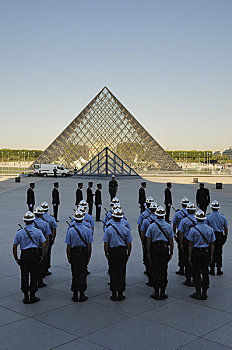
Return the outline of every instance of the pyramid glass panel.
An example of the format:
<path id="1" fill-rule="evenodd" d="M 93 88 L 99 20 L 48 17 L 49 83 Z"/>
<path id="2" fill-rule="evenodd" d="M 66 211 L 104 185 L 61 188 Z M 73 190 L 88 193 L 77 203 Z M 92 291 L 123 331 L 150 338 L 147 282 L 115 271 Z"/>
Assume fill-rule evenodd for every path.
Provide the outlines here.
<path id="1" fill-rule="evenodd" d="M 87 106 L 47 148 L 34 163 L 60 163 L 69 168 L 75 168 L 79 169 L 85 164 L 98 155 L 103 149 L 107 147 L 111 150 L 131 168 L 140 173 L 149 172 L 159 170 L 181 170 L 175 162 L 119 101 L 111 92 L 108 88 L 104 87 L 99 93 Z"/>

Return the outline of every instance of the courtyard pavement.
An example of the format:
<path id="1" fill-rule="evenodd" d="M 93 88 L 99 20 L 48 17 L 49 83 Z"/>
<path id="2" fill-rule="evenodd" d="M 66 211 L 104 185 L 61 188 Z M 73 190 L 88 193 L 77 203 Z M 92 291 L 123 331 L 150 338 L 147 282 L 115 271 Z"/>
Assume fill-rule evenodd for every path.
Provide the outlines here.
<path id="1" fill-rule="evenodd" d="M 169 297 L 166 301 L 156 301 L 150 298 L 152 288 L 147 287 L 142 261 L 141 246 L 138 236 L 136 223 L 139 212 L 137 201 L 141 179 L 120 179 L 118 196 L 126 215 L 132 226 L 133 242 L 132 254 L 127 267 L 127 280 L 126 299 L 121 302 L 111 302 L 108 284 L 107 265 L 103 252 L 102 233 L 102 224 L 97 222 L 94 235 L 93 253 L 89 268 L 92 273 L 88 277 L 88 301 L 84 303 L 73 303 L 71 299 L 71 277 L 70 266 L 66 260 L 64 239 L 67 227 L 66 221 L 73 212 L 77 178 L 59 179 L 61 201 L 57 237 L 52 254 L 52 275 L 46 278 L 47 287 L 39 290 L 38 295 L 41 299 L 39 303 L 32 305 L 23 305 L 22 300 L 23 295 L 20 290 L 20 277 L 19 268 L 12 257 L 12 243 L 19 223 L 23 224 L 22 217 L 26 210 L 26 191 L 31 178 L 21 178 L 21 183 L 14 183 L 14 178 L 0 182 L 0 341 L 0 350 L 21 349 L 96 350 L 104 349 L 119 350 L 155 350 L 171 349 L 193 350 L 197 349 L 210 350 L 232 349 L 232 262 L 231 235 L 224 249 L 224 276 L 212 276 L 207 301 L 196 301 L 188 297 L 194 290 L 182 284 L 184 278 L 175 274 L 177 267 L 177 251 L 176 246 L 174 257 L 169 266 L 169 282 L 167 290 Z M 232 203 L 232 184 L 227 180 L 222 190 L 215 190 L 215 182 L 211 179 L 210 184 L 206 184 L 210 191 L 212 200 L 217 199 L 221 204 L 221 211 L 228 218 L 230 235 Z M 191 183 L 191 179 L 175 179 L 172 192 L 175 208 L 179 207 L 180 200 L 185 195 L 195 202 L 195 196 L 198 185 Z M 50 204 L 54 178 L 36 179 L 35 197 L 37 206 L 46 199 Z M 163 179 L 148 177 L 146 195 L 152 195 L 159 205 L 163 204 L 165 185 Z M 104 207 L 109 208 L 109 198 L 106 180 L 94 179 L 95 189 L 97 181 L 103 183 L 102 195 L 103 199 L 102 218 L 105 212 Z M 87 187 L 88 179 L 84 179 L 84 194 Z M 167 177 L 164 181 L 173 179 Z"/>

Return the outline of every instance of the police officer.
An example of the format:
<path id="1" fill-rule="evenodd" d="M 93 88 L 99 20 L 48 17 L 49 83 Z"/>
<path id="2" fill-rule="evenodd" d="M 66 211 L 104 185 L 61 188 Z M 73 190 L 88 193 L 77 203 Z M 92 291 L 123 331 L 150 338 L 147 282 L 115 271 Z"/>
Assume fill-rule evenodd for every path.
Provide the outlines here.
<path id="1" fill-rule="evenodd" d="M 86 212 L 87 208 L 87 206 L 88 206 L 86 201 L 85 200 L 81 200 L 83 201 L 80 201 L 79 206 L 80 206 L 84 207 L 85 211 L 84 212 L 84 219 L 85 221 L 90 223 L 92 229 L 92 233 L 94 232 L 94 228 L 95 224 L 94 220 L 92 216 Z"/>
<path id="2" fill-rule="evenodd" d="M 35 183 L 30 183 L 30 186 L 28 190 L 27 191 L 27 202 L 29 211 L 33 212 L 33 210 L 35 203 L 35 197 L 34 193 Z"/>
<path id="3" fill-rule="evenodd" d="M 172 203 L 172 197 L 171 190 L 172 186 L 171 182 L 167 182 L 167 186 L 164 192 L 165 196 L 164 205 L 165 203 L 166 210 L 166 214 L 165 218 L 166 222 L 170 223 L 170 211 Z"/>
<path id="4" fill-rule="evenodd" d="M 168 298 L 168 295 L 165 293 L 168 281 L 167 276 L 168 262 L 172 259 L 173 251 L 173 241 L 174 233 L 172 229 L 171 225 L 164 220 L 166 213 L 163 207 L 159 206 L 155 212 L 157 219 L 154 223 L 150 224 L 148 228 L 146 233 L 147 241 L 147 248 L 148 256 L 152 263 L 152 281 L 154 288 L 155 292 L 150 296 L 156 300 L 163 300 Z"/>
<path id="5" fill-rule="evenodd" d="M 57 223 L 58 221 L 58 207 L 60 204 L 59 192 L 58 187 L 59 189 L 59 184 L 60 183 L 56 182 L 55 181 L 54 186 L 52 193 L 52 197 L 53 211 L 53 215 L 56 221 Z"/>
<path id="6" fill-rule="evenodd" d="M 23 219 L 25 223 L 25 228 L 20 229 L 16 234 L 13 245 L 13 253 L 15 260 L 20 267 L 21 271 L 21 289 L 24 294 L 23 302 L 26 304 L 32 304 L 40 300 L 35 294 L 37 290 L 37 283 L 39 271 L 39 265 L 46 253 L 46 240 L 41 230 L 36 228 L 32 225 L 35 218 L 34 214 L 29 211 L 25 213 L 25 214 Z M 20 260 L 18 259 L 17 248 L 20 244 L 21 254 Z M 42 248 L 42 254 L 40 254 L 40 248 Z M 30 299 L 28 294 L 30 290 Z M 29 281 L 29 276 L 30 278 L 30 284 Z"/>
<path id="7" fill-rule="evenodd" d="M 76 191 L 76 198 L 75 205 L 78 206 L 80 201 L 83 199 L 83 192 L 82 194 L 83 183 L 78 183 L 78 187 Z"/>
<path id="8" fill-rule="evenodd" d="M 87 200 L 86 200 L 88 204 L 89 209 L 88 212 L 89 215 L 92 215 L 93 205 L 93 197 L 94 195 L 92 191 L 93 183 L 94 182 L 89 182 L 88 185 L 87 192 L 86 190 L 87 194 Z"/>
<path id="9" fill-rule="evenodd" d="M 185 276 L 186 280 L 182 283 L 185 285 L 191 287 L 195 286 L 194 285 L 192 281 L 192 268 L 190 263 L 189 265 L 189 247 L 188 234 L 191 228 L 192 227 L 196 225 L 196 221 L 195 214 L 196 208 L 194 204 L 190 202 L 191 203 L 188 203 L 186 208 L 187 210 L 188 216 L 184 218 L 181 220 L 178 228 L 179 232 L 179 240 L 180 248 L 183 253 L 185 269 Z"/>
<path id="10" fill-rule="evenodd" d="M 46 254 L 44 257 L 43 261 L 41 262 L 39 271 L 38 288 L 46 287 L 47 285 L 43 280 L 47 271 L 49 256 L 48 250 L 49 244 L 49 235 L 53 235 L 52 234 L 49 224 L 45 221 L 43 219 L 44 209 L 40 206 L 38 206 L 34 212 L 35 216 L 35 219 L 33 224 L 36 228 L 41 230 L 43 234 L 46 239 L 46 248 L 47 246 Z"/>
<path id="11" fill-rule="evenodd" d="M 100 220 L 101 212 L 102 201 L 101 194 L 102 184 L 100 183 L 97 184 L 97 189 L 95 193 L 95 198 L 96 214 L 96 221 L 102 221 Z"/>
<path id="12" fill-rule="evenodd" d="M 87 287 L 86 276 L 87 278 L 87 266 L 90 260 L 91 254 L 92 249 L 91 244 L 93 241 L 93 237 L 91 232 L 83 223 L 84 216 L 83 211 L 77 210 L 73 216 L 77 225 L 69 228 L 67 231 L 65 242 L 67 246 L 66 250 L 68 262 L 71 264 L 72 278 L 72 284 L 71 289 L 73 292 L 72 300 L 75 302 L 85 302 L 88 298 L 85 294 Z"/>
<path id="13" fill-rule="evenodd" d="M 114 197 L 111 202 L 110 207 L 111 205 L 111 210 L 108 211 L 105 216 L 103 220 L 104 226 L 106 225 L 107 221 L 111 219 L 112 218 L 113 208 L 115 204 L 119 204 L 120 207 L 120 202 L 118 198 L 116 197 Z"/>
<path id="14" fill-rule="evenodd" d="M 183 197 L 181 201 L 181 203 L 182 209 L 178 210 L 177 211 L 174 216 L 173 219 L 173 230 L 175 234 L 175 239 L 178 245 L 178 262 L 179 270 L 175 273 L 179 275 L 184 275 L 184 259 L 183 252 L 180 246 L 179 239 L 179 232 L 178 228 L 181 220 L 186 217 L 188 216 L 187 210 L 186 207 L 189 202 L 189 200 L 187 197 Z"/>
<path id="15" fill-rule="evenodd" d="M 204 183 L 200 183 L 199 188 L 197 191 L 196 196 L 196 202 L 198 207 L 206 213 L 208 205 L 209 205 L 210 201 L 210 196 L 209 191 L 208 189 L 204 187 Z"/>
<path id="16" fill-rule="evenodd" d="M 216 240 L 214 243 L 214 252 L 212 261 L 210 265 L 210 272 L 208 272 L 212 275 L 215 275 L 215 264 L 217 267 L 217 275 L 222 275 L 223 271 L 221 270 L 222 266 L 222 258 L 223 246 L 225 243 L 227 239 L 228 233 L 228 224 L 226 219 L 224 215 L 222 215 L 219 211 L 220 206 L 218 201 L 214 200 L 211 204 L 212 213 L 207 216 L 205 223 L 211 227 L 213 228 L 215 234 Z"/>
<path id="17" fill-rule="evenodd" d="M 141 185 L 141 186 L 139 190 L 139 198 L 138 202 L 140 206 L 140 213 L 142 213 L 146 208 L 145 209 L 146 195 L 145 190 L 146 186 L 146 182 L 142 182 Z"/>
<path id="18" fill-rule="evenodd" d="M 107 260 L 109 264 L 110 284 L 110 289 L 112 293 L 111 300 L 116 301 L 121 301 L 125 299 L 123 292 L 125 291 L 125 287 L 126 265 L 130 255 L 132 246 L 132 238 L 130 230 L 125 227 L 121 222 L 121 220 L 123 217 L 123 213 L 120 208 L 116 208 L 112 215 L 114 223 L 110 225 L 106 228 L 105 233 L 103 238 L 105 255 Z"/>
<path id="19" fill-rule="evenodd" d="M 149 286 L 153 286 L 152 281 L 152 268 L 151 261 L 148 257 L 147 250 L 147 238 L 145 235 L 150 224 L 156 221 L 157 217 L 156 218 L 155 212 L 158 206 L 157 203 L 153 202 L 149 205 L 150 216 L 147 216 L 143 221 L 141 227 L 141 237 L 143 252 L 143 262 L 145 266 L 146 270 L 146 275 L 147 273 L 148 281 L 145 283 Z"/>
<path id="20" fill-rule="evenodd" d="M 121 223 L 127 228 L 131 231 L 131 226 L 129 222 L 125 216 L 124 212 L 123 215 L 123 216 L 121 220 Z M 111 217 L 106 223 L 103 228 L 104 232 L 108 226 L 114 223 L 113 217 L 111 215 Z M 117 208 L 118 208 L 122 209 L 120 203 L 116 203 L 113 205 L 112 212 Z"/>
<path id="21" fill-rule="evenodd" d="M 53 273 L 49 271 L 49 269 L 51 266 L 51 250 L 54 243 L 55 242 L 57 225 L 56 221 L 53 216 L 48 213 L 49 207 L 48 203 L 44 201 L 41 205 L 44 211 L 42 218 L 42 219 L 48 223 L 52 234 L 50 235 L 49 236 L 49 241 L 47 257 L 47 265 L 46 269 L 45 276 L 48 276 L 52 274 Z"/>
<path id="22" fill-rule="evenodd" d="M 197 223 L 196 226 L 192 227 L 188 235 L 189 245 L 189 262 L 192 266 L 194 279 L 194 284 L 196 291 L 195 293 L 191 295 L 192 298 L 200 300 L 207 300 L 207 291 L 209 287 L 209 283 L 208 266 L 210 262 L 213 258 L 215 235 L 213 229 L 206 224 L 205 221 L 206 217 L 204 212 L 202 210 L 198 210 L 196 214 Z"/>
<path id="23" fill-rule="evenodd" d="M 109 191 L 111 202 L 112 200 L 116 195 L 118 188 L 118 184 L 116 180 L 115 179 L 115 175 L 112 175 L 112 178 L 110 182 L 109 183 Z"/>

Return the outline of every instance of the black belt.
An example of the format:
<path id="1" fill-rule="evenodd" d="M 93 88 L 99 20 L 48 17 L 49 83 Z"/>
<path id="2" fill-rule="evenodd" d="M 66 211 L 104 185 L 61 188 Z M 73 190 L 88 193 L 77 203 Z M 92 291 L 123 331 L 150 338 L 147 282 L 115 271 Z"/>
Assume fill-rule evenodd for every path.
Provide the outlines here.
<path id="1" fill-rule="evenodd" d="M 110 247 L 110 250 L 117 250 L 122 249 L 126 249 L 126 246 L 119 246 L 117 247 Z"/>
<path id="2" fill-rule="evenodd" d="M 22 251 L 33 252 L 39 252 L 39 248 L 30 248 L 26 249 L 23 249 L 20 251 L 24 252 Z"/>
<path id="3" fill-rule="evenodd" d="M 215 234 L 223 234 L 223 232 L 219 231 L 214 231 Z"/>
<path id="4" fill-rule="evenodd" d="M 210 247 L 194 247 L 194 249 L 201 251 L 203 251 L 208 252 L 209 248 Z"/>
<path id="5" fill-rule="evenodd" d="M 153 245 L 161 247 L 168 247 L 169 246 L 169 242 L 161 241 L 154 241 L 156 242 L 152 242 L 152 246 Z"/>
<path id="6" fill-rule="evenodd" d="M 86 250 L 89 248 L 86 246 L 74 246 L 76 247 L 72 247 L 71 250 L 76 250 L 83 251 L 81 250 Z"/>

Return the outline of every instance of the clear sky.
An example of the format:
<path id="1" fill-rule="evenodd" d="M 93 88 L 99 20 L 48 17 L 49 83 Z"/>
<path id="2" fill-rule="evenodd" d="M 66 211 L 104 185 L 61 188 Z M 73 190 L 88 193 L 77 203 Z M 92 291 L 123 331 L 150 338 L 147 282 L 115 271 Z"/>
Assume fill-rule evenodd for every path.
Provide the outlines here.
<path id="1" fill-rule="evenodd" d="M 226 0 L 50 0 L 0 0 L 0 115 L 1 121 L 0 148 L 18 148 L 45 149 L 101 89 L 106 85 L 135 117 L 165 149 L 224 149 L 232 144 L 232 0 Z"/>

